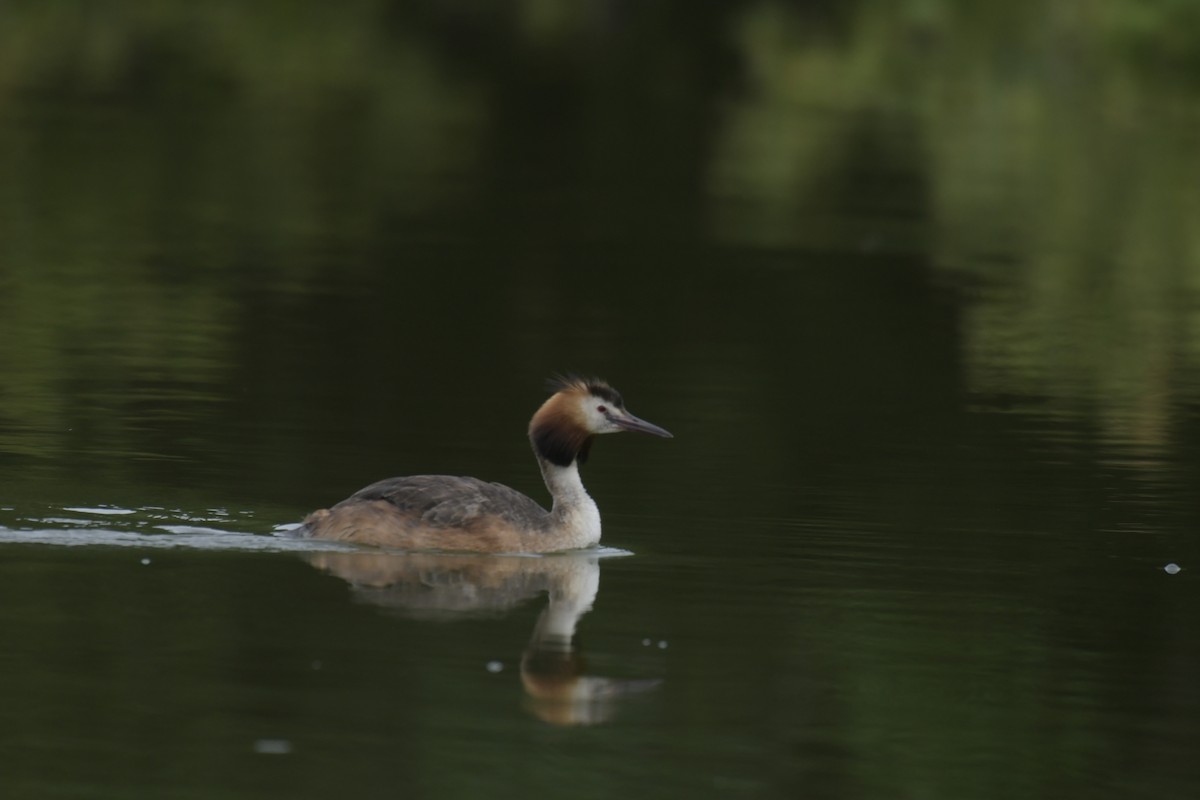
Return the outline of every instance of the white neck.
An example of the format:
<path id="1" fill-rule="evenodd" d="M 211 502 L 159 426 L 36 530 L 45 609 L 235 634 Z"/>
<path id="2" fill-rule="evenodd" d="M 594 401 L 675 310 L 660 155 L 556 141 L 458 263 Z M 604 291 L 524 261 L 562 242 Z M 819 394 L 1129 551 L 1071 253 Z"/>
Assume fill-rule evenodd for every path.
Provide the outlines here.
<path id="1" fill-rule="evenodd" d="M 540 458 L 539 463 L 545 483 L 553 499 L 553 505 L 551 511 L 552 523 L 557 533 L 570 543 L 563 549 L 591 546 L 600 541 L 601 527 L 598 508 L 583 486 L 576 461 L 572 461 L 568 466 L 562 467 Z"/>

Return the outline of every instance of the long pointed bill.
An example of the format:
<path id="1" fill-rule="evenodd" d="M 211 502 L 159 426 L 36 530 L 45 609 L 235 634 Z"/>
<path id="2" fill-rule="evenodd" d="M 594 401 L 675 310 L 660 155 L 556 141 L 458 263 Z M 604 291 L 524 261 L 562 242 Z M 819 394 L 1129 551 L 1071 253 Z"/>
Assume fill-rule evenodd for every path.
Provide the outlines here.
<path id="1" fill-rule="evenodd" d="M 637 432 L 655 435 L 666 438 L 673 438 L 673 434 L 662 428 L 632 415 L 625 411 L 621 416 L 612 416 L 611 421 L 623 430 L 633 432 Z"/>

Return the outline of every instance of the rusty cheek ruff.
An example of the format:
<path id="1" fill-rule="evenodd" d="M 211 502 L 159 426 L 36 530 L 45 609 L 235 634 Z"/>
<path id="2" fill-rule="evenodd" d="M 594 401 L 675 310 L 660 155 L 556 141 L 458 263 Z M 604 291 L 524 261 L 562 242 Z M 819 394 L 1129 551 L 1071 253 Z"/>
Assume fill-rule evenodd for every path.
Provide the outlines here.
<path id="1" fill-rule="evenodd" d="M 529 428 L 529 436 L 534 449 L 539 457 L 555 465 L 565 467 L 578 458 L 582 464 L 586 460 L 593 436 L 587 429 L 581 412 L 579 398 L 586 392 L 582 388 L 572 387 L 550 397 L 535 414 L 531 420 Z"/>

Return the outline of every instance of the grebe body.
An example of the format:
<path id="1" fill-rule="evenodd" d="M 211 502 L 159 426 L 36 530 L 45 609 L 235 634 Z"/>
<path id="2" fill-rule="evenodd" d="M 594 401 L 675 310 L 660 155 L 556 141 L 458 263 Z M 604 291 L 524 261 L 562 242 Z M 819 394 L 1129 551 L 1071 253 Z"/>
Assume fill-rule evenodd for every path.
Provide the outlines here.
<path id="1" fill-rule="evenodd" d="M 439 550 L 508 553 L 552 552 L 591 546 L 600 540 L 601 526 L 598 508 L 582 484 L 578 466 L 586 460 L 595 435 L 625 431 L 640 432 L 670 438 L 672 434 L 627 412 L 621 394 L 599 379 L 567 377 L 551 381 L 553 393 L 530 419 L 529 438 L 553 503 L 549 512 L 532 499 L 504 485 L 468 477 L 421 475 L 386 479 L 367 486 L 329 509 L 319 509 L 308 516 L 294 535 L 406 550 Z"/>

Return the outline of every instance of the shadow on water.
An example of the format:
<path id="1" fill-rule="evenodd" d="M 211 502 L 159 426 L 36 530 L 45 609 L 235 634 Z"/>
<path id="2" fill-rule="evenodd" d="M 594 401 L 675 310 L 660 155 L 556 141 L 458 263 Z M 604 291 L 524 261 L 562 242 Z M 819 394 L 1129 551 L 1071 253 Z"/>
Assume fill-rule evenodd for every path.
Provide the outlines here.
<path id="1" fill-rule="evenodd" d="M 658 687 L 660 680 L 624 680 L 588 674 L 585 660 L 575 641 L 577 623 L 593 607 L 599 588 L 601 558 L 624 553 L 613 550 L 533 557 L 411 553 L 343 552 L 314 553 L 306 557 L 312 565 L 349 583 L 356 600 L 414 619 L 444 621 L 503 614 L 539 596 L 548 594 L 548 604 L 539 616 L 520 660 L 520 675 L 528 708 L 538 719 L 557 725 L 587 725 L 609 721 L 622 699 Z"/>

